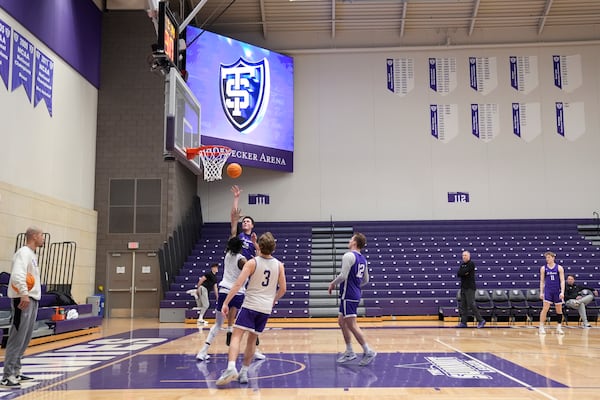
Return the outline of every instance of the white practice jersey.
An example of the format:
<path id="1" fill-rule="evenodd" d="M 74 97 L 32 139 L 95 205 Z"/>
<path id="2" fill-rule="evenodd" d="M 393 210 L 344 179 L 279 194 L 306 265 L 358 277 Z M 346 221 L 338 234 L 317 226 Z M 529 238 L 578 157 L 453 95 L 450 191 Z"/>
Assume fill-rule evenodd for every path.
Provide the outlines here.
<path id="1" fill-rule="evenodd" d="M 277 291 L 279 276 L 279 269 L 280 261 L 275 258 L 265 258 L 258 256 L 253 259 L 256 261 L 256 267 L 254 272 L 250 277 L 247 285 L 246 294 L 243 304 L 243 307 L 248 309 L 266 314 L 270 314 L 272 310 L 274 301 Z"/>
<path id="2" fill-rule="evenodd" d="M 227 252 L 225 256 L 223 278 L 218 284 L 220 293 L 229 293 L 229 290 L 234 284 L 237 280 L 241 272 L 241 271 L 238 267 L 238 261 L 244 257 L 241 253 L 235 254 Z M 246 285 L 242 285 L 237 294 L 244 294 L 246 290 Z"/>

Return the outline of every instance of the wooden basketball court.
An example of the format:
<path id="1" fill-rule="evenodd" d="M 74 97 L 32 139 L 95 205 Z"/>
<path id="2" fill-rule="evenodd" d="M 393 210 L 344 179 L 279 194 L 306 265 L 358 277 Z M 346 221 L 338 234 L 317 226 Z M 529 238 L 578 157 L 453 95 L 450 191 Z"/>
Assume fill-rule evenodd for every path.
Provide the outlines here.
<path id="1" fill-rule="evenodd" d="M 161 324 L 152 319 L 107 319 L 99 333 L 30 347 L 23 361 L 23 373 L 37 378 L 18 390 L 1 389 L 0 398 L 88 400 L 143 399 L 192 399 L 210 397 L 221 399 L 357 399 L 376 398 L 380 400 L 408 398 L 413 399 L 547 399 L 598 398 L 600 391 L 597 366 L 600 355 L 600 327 L 584 329 L 570 325 L 562 337 L 549 328 L 546 336 L 539 336 L 536 327 L 521 325 L 510 327 L 503 323 L 481 329 L 455 329 L 456 322 L 424 321 L 393 321 L 361 322 L 370 344 L 379 354 L 367 367 L 359 367 L 361 347 L 354 345 L 359 358 L 342 365 L 336 363 L 337 354 L 345 349 L 342 336 L 335 323 L 270 323 L 261 340 L 261 351 L 267 355 L 266 361 L 256 361 L 251 365 L 249 385 L 232 382 L 224 388 L 216 388 L 215 381 L 226 366 L 225 333 L 218 335 L 210 349 L 211 359 L 207 362 L 199 362 L 194 358 L 209 330 L 190 324 Z"/>

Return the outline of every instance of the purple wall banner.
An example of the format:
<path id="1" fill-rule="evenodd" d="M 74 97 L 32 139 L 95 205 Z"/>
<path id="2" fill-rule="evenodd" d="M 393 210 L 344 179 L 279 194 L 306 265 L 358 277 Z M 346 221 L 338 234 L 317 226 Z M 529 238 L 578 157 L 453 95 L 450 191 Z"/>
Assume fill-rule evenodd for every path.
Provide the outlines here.
<path id="1" fill-rule="evenodd" d="M 33 72 L 33 63 L 34 45 L 28 40 L 16 31 L 13 32 L 13 52 L 12 56 L 13 60 L 12 81 L 11 91 L 14 91 L 22 85 L 31 103 L 32 82 Z"/>
<path id="2" fill-rule="evenodd" d="M 40 50 L 36 49 L 35 71 L 34 108 L 42 100 L 44 100 L 50 116 L 52 116 L 52 98 L 53 82 L 54 62 L 41 52 Z"/>
<path id="3" fill-rule="evenodd" d="M 4 83 L 6 88 L 8 89 L 9 68 L 10 64 L 10 46 L 11 42 L 10 40 L 12 29 L 11 27 L 1 20 L 0 21 L 0 78 Z"/>
<path id="4" fill-rule="evenodd" d="M 564 113 L 563 102 L 555 102 L 556 120 L 556 125 L 557 133 L 562 136 L 563 136 L 564 138 L 565 134 Z"/>
<path id="5" fill-rule="evenodd" d="M 520 109 L 520 104 L 518 103 L 512 103 L 512 112 L 513 128 L 513 132 L 516 136 L 521 137 L 521 130 Z"/>

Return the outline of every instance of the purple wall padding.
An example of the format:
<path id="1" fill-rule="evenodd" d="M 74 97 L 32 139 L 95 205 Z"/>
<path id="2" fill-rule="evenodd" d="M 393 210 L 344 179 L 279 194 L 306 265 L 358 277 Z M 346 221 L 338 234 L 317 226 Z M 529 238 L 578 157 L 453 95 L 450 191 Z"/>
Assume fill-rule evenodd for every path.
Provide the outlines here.
<path id="1" fill-rule="evenodd" d="M 78 72 L 95 87 L 99 89 L 100 77 L 101 38 L 102 13 L 91 0 L 0 0 L 0 7 L 21 24 L 39 40 L 51 49 Z"/>

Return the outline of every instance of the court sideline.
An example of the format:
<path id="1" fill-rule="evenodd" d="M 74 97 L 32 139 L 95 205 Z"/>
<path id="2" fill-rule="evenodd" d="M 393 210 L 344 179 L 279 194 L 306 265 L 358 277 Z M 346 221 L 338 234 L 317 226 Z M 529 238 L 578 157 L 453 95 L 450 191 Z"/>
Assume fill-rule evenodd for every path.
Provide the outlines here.
<path id="1" fill-rule="evenodd" d="M 195 355 L 208 331 L 189 324 L 161 324 L 153 319 L 106 319 L 101 333 L 30 347 L 24 360 L 24 373 L 39 378 L 17 390 L 3 389 L 0 393 L 2 399 L 88 399 L 92 400 L 119 399 L 192 399 L 210 395 L 220 399 L 361 399 L 377 396 L 380 400 L 405 398 L 418 399 L 440 398 L 449 399 L 552 399 L 596 398 L 600 389 L 596 366 L 600 353 L 600 328 L 583 329 L 571 326 L 566 329 L 566 335 L 558 336 L 551 329 L 546 336 L 538 336 L 536 328 L 523 325 L 511 328 L 504 323 L 482 329 L 455 329 L 455 322 L 428 321 L 376 322 L 361 322 L 370 341 L 379 354 L 371 365 L 359 368 L 358 361 L 340 365 L 335 362 L 336 354 L 344 349 L 342 336 L 335 323 L 270 323 L 261 340 L 261 349 L 268 359 L 252 363 L 249 385 L 242 386 L 234 382 L 220 390 L 213 384 L 226 364 L 225 334 L 218 336 L 209 352 L 212 356 L 209 362 L 196 362 Z"/>

